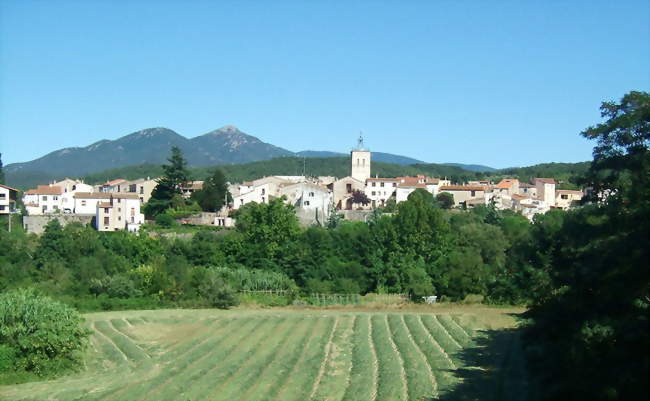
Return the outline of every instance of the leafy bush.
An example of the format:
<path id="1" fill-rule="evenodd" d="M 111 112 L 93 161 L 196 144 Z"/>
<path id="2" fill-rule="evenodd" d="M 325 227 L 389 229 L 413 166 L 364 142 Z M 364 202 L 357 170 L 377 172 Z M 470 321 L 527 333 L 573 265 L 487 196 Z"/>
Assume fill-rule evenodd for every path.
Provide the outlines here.
<path id="1" fill-rule="evenodd" d="M 239 303 L 237 295 L 234 289 L 229 285 L 220 277 L 215 272 L 210 272 L 205 278 L 203 283 L 199 286 L 198 291 L 199 295 L 207 301 L 211 306 L 222 309 L 226 309 Z"/>
<path id="2" fill-rule="evenodd" d="M 16 358 L 16 353 L 15 349 L 5 344 L 0 344 L 0 373 L 12 370 L 14 366 Z"/>
<path id="3" fill-rule="evenodd" d="M 158 226 L 165 228 L 170 228 L 176 224 L 174 218 L 170 215 L 166 213 L 164 213 L 156 216 L 155 221 Z"/>
<path id="4" fill-rule="evenodd" d="M 0 345 L 4 347 L 0 353 L 0 360 L 14 359 L 14 367 L 20 370 L 31 371 L 40 375 L 49 374 L 76 367 L 80 361 L 81 351 L 86 346 L 86 339 L 90 332 L 82 326 L 83 319 L 75 310 L 48 297 L 37 295 L 33 289 L 19 289 L 0 295 Z"/>

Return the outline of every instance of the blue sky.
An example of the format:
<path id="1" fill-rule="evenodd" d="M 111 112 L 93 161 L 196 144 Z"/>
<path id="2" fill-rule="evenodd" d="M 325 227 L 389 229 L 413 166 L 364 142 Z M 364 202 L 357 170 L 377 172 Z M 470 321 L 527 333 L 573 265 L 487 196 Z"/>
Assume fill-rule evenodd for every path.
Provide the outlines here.
<path id="1" fill-rule="evenodd" d="M 650 89 L 650 1 L 493 1 L 124 1 L 52 1 L 6 0 L 0 2 L 0 148 L 4 164 L 30 160 L 62 147 L 88 145 L 100 139 L 114 139 L 143 128 L 164 126 L 190 138 L 231 123 L 267 142 L 292 150 L 328 150 L 348 152 L 361 130 L 371 150 L 402 154 L 430 162 L 481 163 L 499 168 L 555 161 L 580 161 L 590 159 L 593 145 L 578 135 L 581 130 L 600 121 L 599 102 L 618 99 L 628 91 Z"/>

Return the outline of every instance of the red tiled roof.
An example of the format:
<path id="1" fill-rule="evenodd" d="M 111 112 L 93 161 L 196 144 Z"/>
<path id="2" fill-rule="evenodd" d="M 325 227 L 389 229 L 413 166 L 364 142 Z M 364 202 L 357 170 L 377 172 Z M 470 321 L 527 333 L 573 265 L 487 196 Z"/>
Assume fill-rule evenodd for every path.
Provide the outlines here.
<path id="1" fill-rule="evenodd" d="M 441 186 L 439 190 L 442 191 L 486 191 L 485 187 L 481 186 L 472 186 L 466 185 L 468 186 L 460 185 L 450 185 L 448 186 Z"/>
<path id="2" fill-rule="evenodd" d="M 126 182 L 126 180 L 122 179 L 114 179 L 116 180 L 109 181 L 104 184 L 105 185 L 113 186 L 114 185 L 120 184 Z"/>
<path id="3" fill-rule="evenodd" d="M 518 180 L 516 179 L 502 179 L 495 187 L 495 188 L 500 189 L 507 189 L 511 188 L 516 182 L 518 185 Z"/>
<path id="4" fill-rule="evenodd" d="M 398 182 L 399 180 L 399 178 L 368 178 L 367 181 L 383 181 Z"/>
<path id="5" fill-rule="evenodd" d="M 552 178 L 536 178 L 534 179 L 537 183 L 537 181 L 548 184 L 555 184 L 555 180 Z"/>
<path id="6" fill-rule="evenodd" d="M 585 194 L 581 191 L 577 190 L 556 190 L 556 193 L 563 194 L 568 194 L 581 195 L 581 196 Z"/>
<path id="7" fill-rule="evenodd" d="M 524 195 L 514 194 L 510 197 L 515 200 L 520 200 L 529 199 L 529 197 Z"/>
<path id="8" fill-rule="evenodd" d="M 132 193 L 124 193 L 102 192 L 95 192 L 91 193 L 87 192 L 78 192 L 74 194 L 74 199 L 110 199 L 111 197 L 115 199 L 139 199 L 138 194 Z"/>
<path id="9" fill-rule="evenodd" d="M 31 194 L 42 195 L 60 195 L 64 192 L 62 188 L 58 186 L 38 185 L 36 189 L 31 189 L 24 193 L 29 195 Z"/>
<path id="10" fill-rule="evenodd" d="M 2 187 L 6 189 L 10 189 L 8 190 L 19 192 L 19 190 L 2 184 L 0 184 L 0 187 Z"/>
<path id="11" fill-rule="evenodd" d="M 408 184 L 404 183 L 406 184 L 399 184 L 398 187 L 401 188 L 426 188 L 426 185 L 424 184 L 417 184 L 419 183 L 412 184 Z"/>

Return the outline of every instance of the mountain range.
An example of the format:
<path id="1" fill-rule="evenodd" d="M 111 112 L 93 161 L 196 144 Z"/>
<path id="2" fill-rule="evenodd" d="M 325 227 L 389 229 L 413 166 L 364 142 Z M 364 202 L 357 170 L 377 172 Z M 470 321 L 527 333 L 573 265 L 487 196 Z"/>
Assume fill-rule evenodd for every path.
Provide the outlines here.
<path id="1" fill-rule="evenodd" d="M 85 147 L 71 147 L 57 150 L 31 161 L 6 165 L 4 169 L 9 182 L 46 180 L 68 176 L 78 177 L 102 171 L 128 166 L 147 164 L 163 164 L 169 156 L 171 146 L 179 146 L 191 167 L 238 164 L 266 160 L 281 157 L 327 158 L 334 157 L 349 157 L 345 153 L 322 151 L 308 151 L 294 152 L 262 141 L 256 137 L 246 134 L 234 126 L 225 126 L 200 136 L 189 139 L 170 129 L 161 127 L 144 129 L 113 140 L 101 140 Z M 426 162 L 409 157 L 381 152 L 372 152 L 372 161 L 404 165 L 421 164 Z M 454 164 L 452 165 L 472 171 L 493 171 L 490 167 L 471 165 Z"/>

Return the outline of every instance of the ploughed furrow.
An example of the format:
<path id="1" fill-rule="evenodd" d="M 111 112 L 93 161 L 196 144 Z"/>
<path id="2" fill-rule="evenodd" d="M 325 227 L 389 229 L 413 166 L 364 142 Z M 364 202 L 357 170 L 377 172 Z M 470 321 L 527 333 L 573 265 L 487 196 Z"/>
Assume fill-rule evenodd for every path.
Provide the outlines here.
<path id="1" fill-rule="evenodd" d="M 126 401 L 133 400 L 133 401 L 142 399 L 151 393 L 158 391 L 168 384 L 171 380 L 190 366 L 192 362 L 200 358 L 208 353 L 215 346 L 226 339 L 230 335 L 237 330 L 245 330 L 247 325 L 253 322 L 240 319 L 228 320 L 227 324 L 212 332 L 212 335 L 193 345 L 188 349 L 180 350 L 173 356 L 169 354 L 162 355 L 167 359 L 159 358 L 159 361 L 164 364 L 162 369 L 158 374 L 153 377 L 130 383 L 120 391 L 119 397 L 110 397 L 109 400 L 117 399 Z"/>
<path id="2" fill-rule="evenodd" d="M 264 341 L 269 332 L 275 329 L 283 320 L 273 318 L 266 320 L 244 334 L 234 333 L 228 340 L 205 357 L 198 360 L 186 374 L 176 377 L 164 396 L 156 399 L 166 399 L 175 400 L 174 396 L 182 396 L 183 399 L 198 400 L 203 398 L 217 387 L 217 383 L 227 380 L 247 359 L 253 357 L 259 344 Z"/>
<path id="3" fill-rule="evenodd" d="M 137 325 L 147 324 L 141 318 L 137 318 L 137 317 L 135 318 L 125 318 L 126 321 L 133 326 L 139 326 Z"/>
<path id="4" fill-rule="evenodd" d="M 419 399 L 424 396 L 431 397 L 437 395 L 437 383 L 431 367 L 428 360 L 418 345 L 415 341 L 404 320 L 404 315 L 388 315 L 389 328 L 392 333 L 394 341 L 397 345 L 399 351 L 403 357 L 404 364 L 408 381 L 410 399 Z"/>
<path id="5" fill-rule="evenodd" d="M 137 342 L 132 338 L 116 328 L 112 321 L 107 321 L 108 328 L 116 335 L 113 337 L 119 337 L 121 341 L 131 344 L 129 348 L 133 349 L 134 352 L 141 353 L 145 359 L 150 359 L 151 357 L 144 348 L 137 344 Z"/>
<path id="6" fill-rule="evenodd" d="M 150 358 L 148 354 L 130 339 L 123 334 L 113 328 L 108 321 L 97 321 L 95 324 L 96 329 L 109 338 L 110 338 L 113 343 L 117 345 L 127 358 L 137 363 L 142 363 Z"/>
<path id="7" fill-rule="evenodd" d="M 277 401 L 303 401 L 308 400 L 314 382 L 318 376 L 320 365 L 324 356 L 324 351 L 331 332 L 334 326 L 335 321 L 334 317 L 329 316 L 322 319 L 327 319 L 327 323 L 320 334 L 316 336 L 316 341 L 312 342 L 305 350 L 296 364 L 296 368 L 280 390 L 275 398 Z"/>
<path id="8" fill-rule="evenodd" d="M 252 388 L 267 368 L 276 358 L 278 354 L 283 348 L 288 347 L 300 337 L 301 332 L 304 333 L 304 318 L 292 318 L 287 320 L 274 332 L 267 336 L 267 341 L 254 350 L 254 355 L 238 368 L 235 374 L 231 375 L 229 379 L 221 384 L 216 386 L 206 400 L 221 400 L 228 401 L 236 399 L 246 400 L 248 399 L 257 400 L 257 398 L 250 398 L 246 390 Z"/>
<path id="9" fill-rule="evenodd" d="M 470 336 L 448 315 L 436 315 L 436 317 L 441 324 L 449 333 L 462 347 L 466 347 L 472 345 L 472 340 Z"/>
<path id="10" fill-rule="evenodd" d="M 299 327 L 292 332 L 288 344 L 280 348 L 273 361 L 265 366 L 253 384 L 243 394 L 239 399 L 246 400 L 268 400 L 272 399 L 277 390 L 291 370 L 301 353 L 301 351 L 313 336 L 322 320 L 307 317 L 300 323 Z"/>
<path id="11" fill-rule="evenodd" d="M 408 401 L 408 395 L 407 379 L 402 360 L 398 350 L 391 337 L 388 326 L 386 315 L 375 315 L 371 318 L 373 325 L 373 331 L 372 335 L 377 355 L 379 366 L 379 381 L 377 399 L 381 401 Z"/>
<path id="12" fill-rule="evenodd" d="M 331 331 L 326 345 L 324 351 L 324 357 L 319 367 L 319 372 L 312 386 L 312 390 L 309 397 L 310 400 L 313 399 L 317 392 L 325 372 L 326 367 L 332 351 L 333 345 L 333 341 L 334 335 L 338 327 L 339 321 L 340 323 L 340 318 L 336 316 L 335 320 L 334 325 Z"/>
<path id="13" fill-rule="evenodd" d="M 266 324 L 269 319 L 247 319 L 241 318 L 239 324 L 230 325 L 228 332 L 207 341 L 201 346 L 188 353 L 171 364 L 164 381 L 151 386 L 149 390 L 142 399 L 158 401 L 166 399 L 178 399 L 187 389 L 192 387 L 195 381 L 205 376 L 206 372 L 217 364 L 222 363 L 227 363 L 227 357 L 237 350 L 240 341 L 246 341 L 249 337 L 258 335 L 258 329 Z M 183 365 L 177 368 L 179 364 Z"/>
<path id="14" fill-rule="evenodd" d="M 346 389 L 343 399 L 345 401 L 367 400 L 372 401 L 376 398 L 377 390 L 377 362 L 372 343 L 371 333 L 372 331 L 370 316 L 359 315 L 354 322 L 354 330 L 352 342 L 354 346 L 352 353 L 352 363 L 349 384 Z"/>

